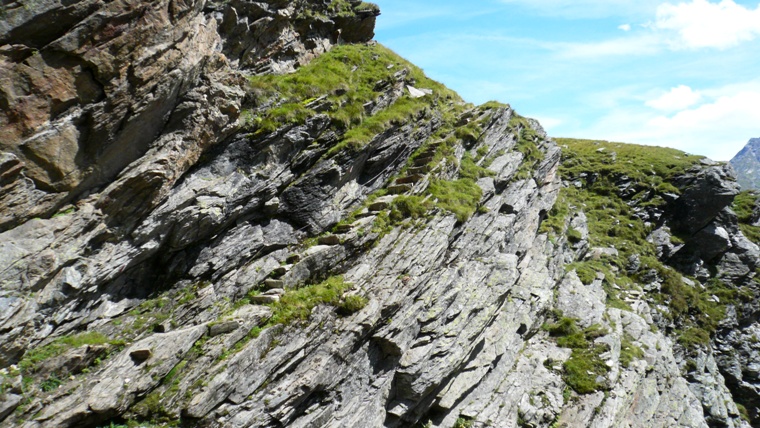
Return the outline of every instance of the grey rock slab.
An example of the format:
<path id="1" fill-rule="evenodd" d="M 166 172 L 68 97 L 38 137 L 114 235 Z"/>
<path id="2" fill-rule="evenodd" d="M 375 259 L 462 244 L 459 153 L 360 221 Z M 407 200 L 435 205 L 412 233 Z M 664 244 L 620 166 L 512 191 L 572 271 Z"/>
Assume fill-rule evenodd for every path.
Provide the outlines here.
<path id="1" fill-rule="evenodd" d="M 275 303 L 279 301 L 281 296 L 277 295 L 272 295 L 260 294 L 262 295 L 258 295 L 251 297 L 252 304 L 253 303 L 255 303 L 265 305 Z"/>
<path id="2" fill-rule="evenodd" d="M 2 422 L 20 403 L 24 396 L 8 393 L 4 393 L 4 396 L 0 403 L 0 422 Z"/>
<path id="3" fill-rule="evenodd" d="M 155 334 L 134 344 L 111 360 L 96 382 L 88 392 L 87 404 L 95 412 L 100 413 L 113 410 L 121 409 L 129 405 L 130 395 L 135 393 L 144 392 L 156 384 L 156 379 L 161 379 L 179 362 L 182 357 L 206 331 L 206 326 L 198 326 L 162 334 Z M 151 352 L 147 359 L 135 362 L 131 354 L 136 351 L 142 351 L 149 348 Z"/>
<path id="4" fill-rule="evenodd" d="M 602 287 L 601 281 L 597 280 L 593 281 L 590 285 L 583 284 L 578 277 L 574 270 L 567 274 L 558 287 L 557 300 L 557 309 L 561 310 L 564 316 L 579 319 L 578 323 L 583 329 L 595 324 L 601 324 L 602 318 L 606 309 L 606 294 Z"/>
<path id="5" fill-rule="evenodd" d="M 211 337 L 218 336 L 218 335 L 230 333 L 238 329 L 241 325 L 236 321 L 223 321 L 218 323 L 209 325 L 208 328 L 208 335 Z"/>

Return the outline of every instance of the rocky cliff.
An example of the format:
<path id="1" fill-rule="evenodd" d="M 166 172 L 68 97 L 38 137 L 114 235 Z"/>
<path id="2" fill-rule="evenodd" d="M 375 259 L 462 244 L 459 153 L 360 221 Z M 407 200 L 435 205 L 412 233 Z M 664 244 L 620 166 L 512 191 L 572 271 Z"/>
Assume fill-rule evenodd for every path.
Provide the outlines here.
<path id="1" fill-rule="evenodd" d="M 0 425 L 31 427 L 168 426 L 208 427 L 355 426 L 497 427 L 748 426 L 760 418 L 760 373 L 758 367 L 757 197 L 739 193 L 731 167 L 670 150 L 600 142 L 549 139 L 538 123 L 497 102 L 473 107 L 371 38 L 378 8 L 358 1 L 77 1 L 38 0 L 31 3 L 4 2 L 0 27 L 2 179 L 0 234 Z"/>
<path id="2" fill-rule="evenodd" d="M 760 138 L 752 138 L 743 149 L 732 158 L 730 162 L 737 173 L 737 180 L 743 189 L 749 190 L 753 189 L 755 190 L 760 189 Z"/>

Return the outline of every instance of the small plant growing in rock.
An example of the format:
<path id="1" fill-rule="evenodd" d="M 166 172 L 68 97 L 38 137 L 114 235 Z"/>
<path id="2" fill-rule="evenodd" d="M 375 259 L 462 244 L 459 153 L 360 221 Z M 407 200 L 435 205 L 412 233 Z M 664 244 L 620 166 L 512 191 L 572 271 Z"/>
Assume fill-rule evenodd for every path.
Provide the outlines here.
<path id="1" fill-rule="evenodd" d="M 362 296 L 354 295 L 350 295 L 345 298 L 337 307 L 338 314 L 343 316 L 347 316 L 357 312 L 365 307 L 368 303 L 368 299 Z"/>
<path id="2" fill-rule="evenodd" d="M 453 428 L 471 428 L 473 425 L 473 421 L 470 419 L 465 418 L 460 416 L 455 422 Z"/>
<path id="3" fill-rule="evenodd" d="M 626 333 L 621 341 L 621 345 L 620 362 L 623 367 L 628 368 L 632 362 L 636 359 L 640 359 L 644 357 L 644 353 L 642 349 L 637 346 L 633 344 L 633 338 Z"/>
<path id="4" fill-rule="evenodd" d="M 569 228 L 567 232 L 567 237 L 568 241 L 574 244 L 577 243 L 581 242 L 583 238 L 581 232 L 575 229 L 571 228 Z"/>
<path id="5" fill-rule="evenodd" d="M 413 195 L 411 196 L 399 196 L 393 200 L 392 207 L 390 214 L 390 219 L 396 222 L 408 218 L 416 219 L 423 217 L 427 212 L 431 204 L 421 196 Z"/>
<path id="6" fill-rule="evenodd" d="M 63 383 L 61 379 L 55 374 L 51 374 L 48 378 L 40 383 L 40 389 L 45 392 L 50 392 L 56 389 Z"/>

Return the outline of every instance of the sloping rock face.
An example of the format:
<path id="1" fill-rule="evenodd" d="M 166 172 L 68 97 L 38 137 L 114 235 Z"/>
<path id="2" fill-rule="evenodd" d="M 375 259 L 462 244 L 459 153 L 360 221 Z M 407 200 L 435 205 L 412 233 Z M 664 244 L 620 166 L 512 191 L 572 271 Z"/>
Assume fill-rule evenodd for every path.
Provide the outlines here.
<path id="1" fill-rule="evenodd" d="M 375 11 L 340 14 L 333 21 L 325 14 L 327 7 L 319 2 L 283 2 L 129 1 L 103 2 L 98 0 L 70 2 L 46 0 L 32 3 L 13 2 L 3 6 L 3 21 L 0 25 L 0 44 L 3 48 L 0 94 L 3 108 L 0 124 L 4 164 L 24 166 L 2 174 L 11 184 L 3 193 L 3 215 L 0 227 L 7 229 L 32 218 L 53 215 L 61 206 L 97 189 L 109 197 L 108 206 L 122 208 L 121 200 L 132 206 L 150 207 L 166 196 L 167 189 L 193 164 L 204 151 L 231 134 L 240 111 L 242 78 L 234 65 L 288 71 L 330 48 L 340 37 L 357 42 L 372 39 Z M 147 182 L 139 176 L 152 176 Z"/>
<path id="2" fill-rule="evenodd" d="M 760 138 L 754 138 L 749 140 L 743 149 L 732 158 L 730 162 L 737 173 L 737 182 L 741 185 L 742 189 L 748 190 L 753 189 L 760 189 Z"/>
<path id="3" fill-rule="evenodd" d="M 642 198 L 631 178 L 615 176 L 617 189 L 598 205 L 581 198 L 608 174 L 590 161 L 582 178 L 562 166 L 560 149 L 534 121 L 520 117 L 507 105 L 470 106 L 389 50 L 369 42 L 378 12 L 376 6 L 356 1 L 246 1 L 39 1 L 31 6 L 5 2 L 0 32 L 1 145 L 0 322 L 0 425 L 30 427 L 92 427 L 134 424 L 215 427 L 596 426 L 601 427 L 746 426 L 736 400 L 757 419 L 756 349 L 748 339 L 757 328 L 755 307 L 757 247 L 744 237 L 729 206 L 737 190 L 729 169 L 697 161 Z M 651 242 L 630 248 L 600 238 L 598 211 L 614 203 L 613 194 L 630 201 Z M 728 294 L 695 293 L 696 314 L 677 312 L 667 264 L 693 276 L 693 290 L 715 280 L 732 283 L 745 299 L 720 303 Z M 680 340 L 704 324 L 711 326 L 705 342 Z M 628 225 L 617 222 L 606 237 L 622 236 Z"/>

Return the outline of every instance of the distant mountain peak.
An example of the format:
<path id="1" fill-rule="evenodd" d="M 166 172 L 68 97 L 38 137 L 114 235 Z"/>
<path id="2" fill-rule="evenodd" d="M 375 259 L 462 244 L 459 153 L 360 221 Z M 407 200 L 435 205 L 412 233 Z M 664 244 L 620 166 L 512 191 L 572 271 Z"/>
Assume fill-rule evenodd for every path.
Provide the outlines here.
<path id="1" fill-rule="evenodd" d="M 760 138 L 751 138 L 745 146 L 730 162 L 736 171 L 737 175 L 737 180 L 743 189 L 760 189 Z"/>

